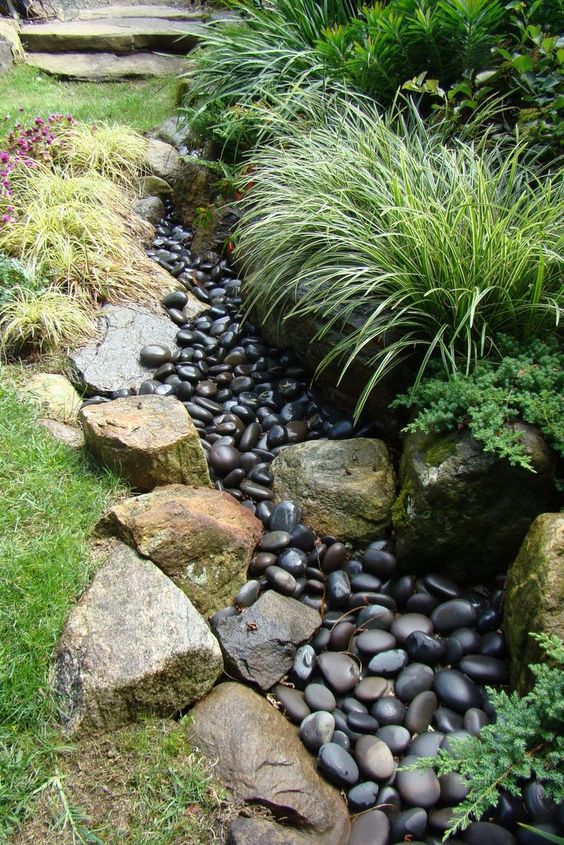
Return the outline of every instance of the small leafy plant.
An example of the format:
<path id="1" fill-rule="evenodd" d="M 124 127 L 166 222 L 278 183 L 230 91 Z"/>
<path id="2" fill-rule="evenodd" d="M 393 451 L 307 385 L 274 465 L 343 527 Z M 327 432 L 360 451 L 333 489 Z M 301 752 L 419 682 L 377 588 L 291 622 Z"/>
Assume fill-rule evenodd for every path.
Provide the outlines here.
<path id="1" fill-rule="evenodd" d="M 436 757 L 421 758 L 408 769 L 434 767 L 439 775 L 457 771 L 469 787 L 469 793 L 462 803 L 454 808 L 451 827 L 445 834 L 445 838 L 467 827 L 472 820 L 477 820 L 497 805 L 501 789 L 520 797 L 524 780 L 535 779 L 543 785 L 548 796 L 558 803 L 564 798 L 564 643 L 557 635 L 531 634 L 548 656 L 548 662 L 529 666 L 536 680 L 531 691 L 523 697 L 488 688 L 487 693 L 497 715 L 495 723 L 483 727 L 478 736 L 452 740 L 452 753 L 442 748 Z"/>
<path id="2" fill-rule="evenodd" d="M 417 415 L 407 427 L 407 431 L 437 432 L 468 428 L 476 439 L 482 442 L 484 450 L 508 459 L 510 463 L 532 470 L 532 466 L 523 446 L 521 433 L 510 424 L 520 420 L 538 426 L 555 450 L 564 456 L 564 354 L 556 342 L 535 340 L 524 347 L 505 337 L 499 343 L 500 360 L 484 360 L 477 363 L 471 373 L 455 373 L 448 377 L 440 374 L 423 380 L 408 393 L 397 397 L 391 405 L 396 408 L 404 406 L 412 408 Z"/>

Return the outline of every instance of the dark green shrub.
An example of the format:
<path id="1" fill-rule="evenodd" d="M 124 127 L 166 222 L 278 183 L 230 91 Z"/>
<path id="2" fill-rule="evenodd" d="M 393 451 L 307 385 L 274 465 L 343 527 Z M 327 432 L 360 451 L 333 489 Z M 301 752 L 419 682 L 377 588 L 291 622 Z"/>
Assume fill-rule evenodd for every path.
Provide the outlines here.
<path id="1" fill-rule="evenodd" d="M 524 347 L 504 337 L 498 344 L 500 360 L 488 360 L 477 362 L 470 374 L 458 373 L 447 377 L 443 375 L 422 380 L 411 392 L 396 398 L 391 407 L 408 406 L 417 414 L 407 427 L 408 431 L 438 432 L 469 428 L 475 438 L 482 442 L 484 450 L 505 457 L 512 463 L 532 469 L 522 446 L 522 436 L 509 424 L 519 420 L 538 426 L 554 449 L 564 457 L 564 354 L 556 342 L 552 344 L 536 340 Z"/>
<path id="2" fill-rule="evenodd" d="M 485 726 L 476 737 L 459 738 L 452 741 L 452 753 L 443 749 L 434 757 L 420 759 L 412 768 L 434 768 L 440 776 L 454 771 L 460 774 L 469 787 L 467 798 L 453 810 L 452 824 L 446 836 L 467 827 L 472 820 L 479 819 L 497 803 L 501 789 L 520 796 L 523 781 L 533 778 L 542 783 L 549 797 L 558 803 L 564 799 L 564 642 L 555 635 L 531 634 L 539 643 L 548 656 L 548 662 L 530 666 L 535 678 L 534 688 L 524 697 L 487 688 L 488 695 L 496 713 L 496 723 Z"/>

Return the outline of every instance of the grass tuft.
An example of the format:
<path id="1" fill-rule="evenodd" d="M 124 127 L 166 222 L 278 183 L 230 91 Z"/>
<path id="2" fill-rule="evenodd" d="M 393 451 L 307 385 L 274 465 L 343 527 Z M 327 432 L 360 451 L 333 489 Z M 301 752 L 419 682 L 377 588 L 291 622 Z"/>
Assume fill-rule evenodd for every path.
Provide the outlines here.
<path id="1" fill-rule="evenodd" d="M 95 334 L 94 325 L 86 310 L 77 299 L 72 299 L 58 289 L 32 290 L 21 287 L 11 289 L 9 300 L 3 303 L 0 313 L 0 350 L 14 352 L 27 352 L 31 350 L 41 352 L 59 348 L 71 348 L 87 337 Z"/>

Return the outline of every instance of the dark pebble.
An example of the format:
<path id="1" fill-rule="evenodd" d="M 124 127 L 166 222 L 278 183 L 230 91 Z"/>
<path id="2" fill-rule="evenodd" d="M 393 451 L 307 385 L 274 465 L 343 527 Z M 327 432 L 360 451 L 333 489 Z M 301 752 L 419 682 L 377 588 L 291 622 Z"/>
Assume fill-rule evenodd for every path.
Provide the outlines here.
<path id="1" fill-rule="evenodd" d="M 432 634 L 434 630 L 433 624 L 429 618 L 419 613 L 408 613 L 397 617 L 393 622 L 390 629 L 392 634 L 396 637 L 399 646 L 403 646 L 410 634 L 416 631 L 421 631 L 427 634 Z"/>
<path id="2" fill-rule="evenodd" d="M 402 670 L 396 679 L 395 686 L 395 692 L 398 698 L 406 703 L 410 702 L 418 695 L 422 692 L 430 690 L 434 679 L 434 673 L 432 669 L 424 664 L 420 663 L 411 663 Z"/>
<path id="3" fill-rule="evenodd" d="M 296 724 L 300 724 L 312 712 L 305 701 L 303 692 L 283 685 L 278 685 L 274 687 L 273 692 L 276 698 L 282 705 L 283 710 L 290 720 Z"/>
<path id="4" fill-rule="evenodd" d="M 443 704 L 457 712 L 463 714 L 471 707 L 480 707 L 482 703 L 482 695 L 472 680 L 458 670 L 448 669 L 439 672 L 435 675 L 433 688 L 439 699 Z"/>
<path id="5" fill-rule="evenodd" d="M 427 829 L 428 819 L 426 810 L 421 807 L 413 807 L 398 814 L 392 822 L 391 827 L 391 840 L 394 842 L 413 841 L 414 838 L 421 839 L 425 836 Z"/>
<path id="6" fill-rule="evenodd" d="M 290 542 L 290 534 L 285 531 L 270 531 L 264 535 L 260 543 L 260 547 L 261 551 L 272 552 L 278 552 L 287 547 Z"/>
<path id="7" fill-rule="evenodd" d="M 390 839 L 390 823 L 385 813 L 380 810 L 374 809 L 361 814 L 353 822 L 347 845 L 389 845 Z"/>
<path id="8" fill-rule="evenodd" d="M 164 346 L 157 344 L 150 344 L 143 347 L 140 352 L 139 358 L 142 365 L 146 367 L 159 367 L 171 360 L 171 350 Z"/>
<path id="9" fill-rule="evenodd" d="M 369 662 L 368 667 L 369 671 L 375 675 L 386 677 L 392 677 L 401 671 L 406 665 L 408 661 L 408 654 L 402 649 L 393 649 L 376 654 Z"/>
<path id="10" fill-rule="evenodd" d="M 496 658 L 483 655 L 470 654 L 464 657 L 459 664 L 459 669 L 480 685 L 501 685 L 507 683 L 508 679 L 507 665 L 502 661 Z"/>
<path id="11" fill-rule="evenodd" d="M 336 693 L 341 694 L 345 693 L 354 688 L 359 681 L 360 671 L 358 663 L 349 655 L 331 652 L 325 652 L 318 656 L 318 665 L 320 670 L 328 684 Z"/>
<path id="12" fill-rule="evenodd" d="M 335 696 L 329 688 L 322 684 L 318 683 L 314 683 L 307 685 L 304 691 L 305 700 L 312 711 L 322 710 L 329 711 L 335 710 L 336 704 Z"/>
<path id="13" fill-rule="evenodd" d="M 405 753 L 411 741 L 411 733 L 403 726 L 395 724 L 381 726 L 377 731 L 375 735 L 386 744 L 394 756 L 397 756 Z"/>
<path id="14" fill-rule="evenodd" d="M 321 747 L 318 756 L 318 764 L 320 769 L 327 778 L 333 783 L 341 787 L 350 787 L 356 784 L 359 779 L 359 769 L 353 757 L 343 748 L 335 743 L 329 742 Z"/>
<path id="15" fill-rule="evenodd" d="M 416 762 L 416 758 L 412 756 L 406 756 L 402 761 L 396 777 L 396 786 L 401 797 L 406 803 L 416 807 L 431 808 L 436 804 L 440 796 L 440 784 L 437 776 L 433 769 L 419 769 L 412 771 L 404 771 L 402 767 L 407 767 Z"/>
<path id="16" fill-rule="evenodd" d="M 405 719 L 405 727 L 412 733 L 420 734 L 427 730 L 431 724 L 438 705 L 438 699 L 434 692 L 427 690 L 421 692 L 413 698 L 408 708 Z"/>
<path id="17" fill-rule="evenodd" d="M 290 596 L 295 592 L 297 584 L 296 585 L 296 580 L 292 575 L 276 565 L 268 567 L 265 571 L 265 575 L 268 582 L 272 587 L 283 595 Z"/>
<path id="18" fill-rule="evenodd" d="M 445 654 L 445 643 L 439 637 L 427 634 L 421 631 L 415 631 L 409 635 L 405 641 L 405 649 L 411 660 L 427 664 L 431 666 L 441 662 Z"/>
<path id="19" fill-rule="evenodd" d="M 467 845 L 499 845 L 516 845 L 517 841 L 512 833 L 495 824 L 487 822 L 476 822 L 471 824 L 463 834 L 463 838 Z"/>
<path id="20" fill-rule="evenodd" d="M 393 697 L 386 696 L 378 700 L 372 705 L 371 710 L 372 715 L 379 721 L 381 725 L 399 725 L 403 724 L 406 713 L 406 708 L 404 704 L 397 699 Z"/>
<path id="21" fill-rule="evenodd" d="M 305 746 L 313 753 L 317 753 L 324 744 L 331 742 L 335 727 L 335 720 L 331 713 L 324 711 L 316 711 L 305 717 L 300 726 L 300 737 Z"/>
<path id="22" fill-rule="evenodd" d="M 377 804 L 378 800 L 379 787 L 374 781 L 365 781 L 353 787 L 347 794 L 347 801 L 349 809 L 352 813 L 359 813 L 372 808 Z"/>
<path id="23" fill-rule="evenodd" d="M 368 779 L 378 781 L 384 781 L 391 777 L 395 769 L 395 763 L 391 752 L 387 745 L 381 740 L 376 737 L 368 735 L 364 735 L 359 738 L 356 744 L 355 751 L 355 756 L 360 772 Z"/>
<path id="24" fill-rule="evenodd" d="M 437 606 L 431 613 L 431 620 L 436 631 L 442 634 L 447 634 L 452 632 L 459 628 L 472 626 L 476 620 L 476 609 L 471 603 L 463 599 L 452 599 Z"/>

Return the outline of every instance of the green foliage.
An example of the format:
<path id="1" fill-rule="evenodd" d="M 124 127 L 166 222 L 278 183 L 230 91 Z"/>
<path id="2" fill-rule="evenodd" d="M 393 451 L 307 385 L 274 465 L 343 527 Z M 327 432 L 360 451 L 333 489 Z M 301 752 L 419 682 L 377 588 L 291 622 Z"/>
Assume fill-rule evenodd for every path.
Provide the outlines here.
<path id="1" fill-rule="evenodd" d="M 529 458 L 525 452 L 520 432 L 510 424 L 520 420 L 538 426 L 554 449 L 564 456 L 564 354 L 557 344 L 535 340 L 523 347 L 505 338 L 501 338 L 498 347 L 500 359 L 477 362 L 472 372 L 424 379 L 410 392 L 395 399 L 391 407 L 409 406 L 417 413 L 414 419 L 407 427 L 407 431 L 441 432 L 468 427 L 475 438 L 481 441 L 485 451 L 496 454 L 528 469 L 532 469 Z"/>
<path id="2" fill-rule="evenodd" d="M 557 324 L 562 303 L 561 260 L 563 240 L 564 184 L 556 178 L 540 178 L 526 165 L 519 147 L 482 150 L 464 142 L 445 144 L 439 128 L 428 130 L 414 108 L 406 114 L 382 116 L 364 104 L 362 109 L 340 100 L 311 106 L 311 123 L 285 122 L 281 139 L 255 154 L 251 189 L 244 195 L 238 254 L 246 271 L 249 304 L 266 302 L 271 314 L 312 314 L 323 324 L 318 336 L 343 326 L 349 317 L 362 309 L 363 318 L 334 348 L 323 364 L 335 359 L 343 362 L 343 374 L 361 350 L 368 353 L 373 370 L 356 411 L 360 411 L 372 388 L 395 366 L 409 358 L 422 376 L 431 357 L 439 357 L 447 373 L 468 372 L 476 361 L 490 354 L 502 332 L 524 341 L 547 334 Z"/>
<path id="3" fill-rule="evenodd" d="M 0 555 L 2 562 L 0 581 L 0 841 L 17 824 L 34 792 L 48 776 L 57 748 L 57 739 L 49 727 L 55 708 L 48 686 L 48 670 L 52 652 L 75 598 L 85 587 L 92 572 L 93 563 L 87 550 L 87 537 L 118 487 L 108 474 L 95 471 L 89 461 L 56 441 L 35 422 L 35 413 L 7 383 L 3 372 L 0 390 L 0 478 L 6 499 L 0 515 Z"/>
<path id="4" fill-rule="evenodd" d="M 5 303 L 10 301 L 13 297 L 15 289 L 36 290 L 38 285 L 34 277 L 20 261 L 8 257 L 0 252 L 0 310 Z"/>
<path id="5" fill-rule="evenodd" d="M 434 768 L 439 775 L 457 771 L 469 786 L 469 792 L 465 800 L 454 809 L 451 827 L 445 835 L 449 836 L 467 827 L 471 821 L 479 819 L 496 804 L 502 789 L 516 796 L 521 794 L 523 780 L 534 778 L 542 783 L 549 797 L 558 803 L 564 799 L 564 649 L 564 643 L 556 635 L 532 634 L 549 657 L 548 662 L 530 666 L 535 678 L 534 688 L 524 697 L 488 688 L 488 694 L 497 715 L 495 723 L 483 727 L 478 736 L 452 740 L 452 753 L 444 749 L 435 757 L 422 758 L 410 768 Z"/>

